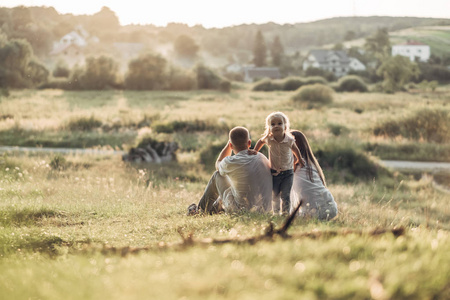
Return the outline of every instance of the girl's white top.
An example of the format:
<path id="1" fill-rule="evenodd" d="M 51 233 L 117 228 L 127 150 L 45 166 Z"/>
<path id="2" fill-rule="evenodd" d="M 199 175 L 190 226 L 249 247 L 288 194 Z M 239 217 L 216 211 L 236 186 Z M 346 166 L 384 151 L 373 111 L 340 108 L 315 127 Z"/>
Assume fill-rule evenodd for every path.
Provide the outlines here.
<path id="1" fill-rule="evenodd" d="M 295 141 L 291 136 L 285 134 L 284 139 L 280 142 L 276 141 L 273 136 L 268 136 L 262 140 L 268 145 L 269 149 L 269 157 L 271 168 L 279 172 L 287 170 L 293 169 L 294 157 L 292 151 L 292 146 Z"/>
<path id="2" fill-rule="evenodd" d="M 318 172 L 314 165 L 306 165 L 305 167 L 297 169 L 294 173 L 294 180 L 290 196 L 291 198 L 291 210 L 297 207 L 300 200 L 304 201 L 302 202 L 300 214 L 304 216 L 316 217 L 320 219 L 329 219 L 334 218 L 337 214 L 337 205 L 330 191 L 326 188 L 321 180 Z M 308 172 L 308 167 L 312 167 L 312 181 L 310 180 Z"/>

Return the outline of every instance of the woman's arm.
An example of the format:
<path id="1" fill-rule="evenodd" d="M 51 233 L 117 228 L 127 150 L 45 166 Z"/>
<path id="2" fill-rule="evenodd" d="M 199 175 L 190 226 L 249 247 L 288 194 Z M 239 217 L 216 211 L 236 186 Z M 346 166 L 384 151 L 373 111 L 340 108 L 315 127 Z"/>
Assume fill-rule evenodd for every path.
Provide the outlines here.
<path id="1" fill-rule="evenodd" d="M 304 161 L 296 144 L 294 142 L 292 146 L 292 151 L 296 159 L 294 162 L 294 171 L 296 168 L 298 163 L 302 169 L 303 166 L 304 168 Z"/>

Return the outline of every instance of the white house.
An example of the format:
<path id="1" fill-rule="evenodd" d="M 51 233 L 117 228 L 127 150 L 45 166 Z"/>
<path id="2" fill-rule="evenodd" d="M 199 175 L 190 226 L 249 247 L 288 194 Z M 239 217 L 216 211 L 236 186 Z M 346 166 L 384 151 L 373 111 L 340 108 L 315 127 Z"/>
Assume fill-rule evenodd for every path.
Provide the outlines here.
<path id="1" fill-rule="evenodd" d="M 352 57 L 350 57 L 350 65 L 349 63 L 350 70 L 357 71 L 364 71 L 366 70 L 366 66 L 360 61 L 356 58 Z"/>
<path id="2" fill-rule="evenodd" d="M 403 56 L 408 57 L 411 61 L 415 61 L 417 59 L 424 62 L 428 61 L 430 57 L 430 48 L 428 45 L 415 41 L 407 41 L 407 43 L 399 45 L 396 45 L 392 46 L 392 56 L 400 55 Z"/>
<path id="3" fill-rule="evenodd" d="M 350 69 L 350 60 L 345 51 L 339 50 L 340 51 L 333 50 L 329 50 L 322 49 L 318 50 L 311 50 L 308 54 L 306 58 L 303 62 L 303 70 L 306 71 L 309 67 L 317 68 L 334 73 L 336 77 L 340 77 L 347 74 Z"/>

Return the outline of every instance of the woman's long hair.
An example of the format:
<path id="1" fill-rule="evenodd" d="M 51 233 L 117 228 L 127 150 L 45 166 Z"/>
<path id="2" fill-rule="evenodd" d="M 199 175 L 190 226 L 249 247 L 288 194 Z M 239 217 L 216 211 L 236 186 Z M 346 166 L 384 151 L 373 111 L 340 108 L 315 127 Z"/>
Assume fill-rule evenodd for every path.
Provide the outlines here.
<path id="1" fill-rule="evenodd" d="M 292 130 L 291 133 L 294 136 L 296 144 L 299 149 L 301 155 L 306 162 L 306 166 L 309 177 L 313 183 L 312 170 L 312 166 L 313 164 L 318 172 L 319 176 L 325 187 L 326 187 L 326 183 L 324 175 L 322 170 L 314 155 L 307 139 L 305 135 L 301 132 L 297 130 Z"/>

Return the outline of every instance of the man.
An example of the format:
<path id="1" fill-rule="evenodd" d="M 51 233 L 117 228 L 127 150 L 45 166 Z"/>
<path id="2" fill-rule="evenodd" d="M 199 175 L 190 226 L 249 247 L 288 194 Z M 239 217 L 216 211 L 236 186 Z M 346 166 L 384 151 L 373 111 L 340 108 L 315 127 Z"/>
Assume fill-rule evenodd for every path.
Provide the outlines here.
<path id="1" fill-rule="evenodd" d="M 188 207 L 188 215 L 192 215 L 198 213 L 200 209 L 205 213 L 217 213 L 221 211 L 232 212 L 243 210 L 262 211 L 267 212 L 271 210 L 272 192 L 272 177 L 270 173 L 269 162 L 267 158 L 261 153 L 253 154 L 248 151 L 251 144 L 249 133 L 247 129 L 243 127 L 234 127 L 229 134 L 229 140 L 219 155 L 215 164 L 216 170 L 210 180 L 198 205 L 192 204 Z M 235 155 L 231 156 L 233 151 Z"/>

